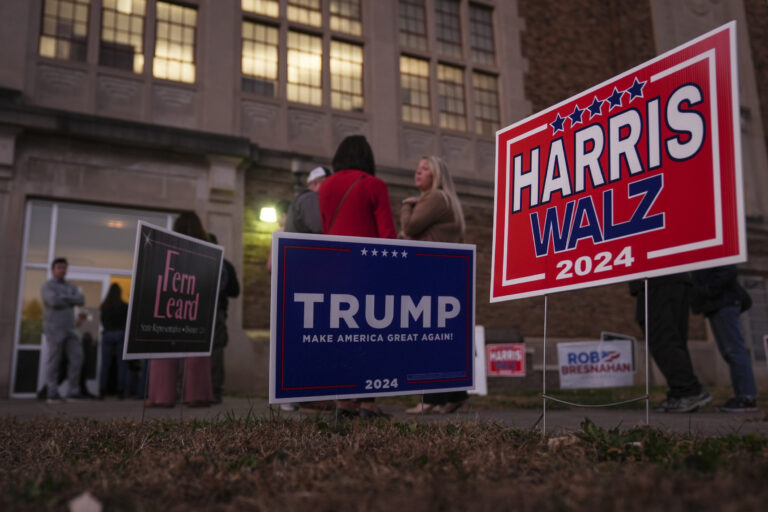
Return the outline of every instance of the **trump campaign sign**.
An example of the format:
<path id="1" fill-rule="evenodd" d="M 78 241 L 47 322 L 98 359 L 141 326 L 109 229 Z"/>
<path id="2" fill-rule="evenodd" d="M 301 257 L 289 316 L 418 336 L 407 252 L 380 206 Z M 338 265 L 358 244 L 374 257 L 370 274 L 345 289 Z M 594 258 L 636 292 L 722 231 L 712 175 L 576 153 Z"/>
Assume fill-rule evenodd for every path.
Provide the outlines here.
<path id="1" fill-rule="evenodd" d="M 278 232 L 273 235 L 270 370 L 270 403 L 472 389 L 474 385 L 474 307 L 475 247 L 471 245 L 353 237 L 329 236 Z"/>
<path id="2" fill-rule="evenodd" d="M 735 43 L 736 28 L 734 21 L 548 109 L 497 132 L 497 152 L 491 302 L 538 295 L 745 261 L 746 251 L 739 131 L 739 109 Z"/>

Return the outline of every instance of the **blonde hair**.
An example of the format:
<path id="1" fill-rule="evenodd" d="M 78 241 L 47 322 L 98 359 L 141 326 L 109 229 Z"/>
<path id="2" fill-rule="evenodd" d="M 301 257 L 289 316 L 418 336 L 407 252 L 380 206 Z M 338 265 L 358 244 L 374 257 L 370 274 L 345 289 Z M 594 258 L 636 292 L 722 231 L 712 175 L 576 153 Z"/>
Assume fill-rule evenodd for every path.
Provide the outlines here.
<path id="1" fill-rule="evenodd" d="M 440 156 L 431 155 L 429 156 L 422 156 L 420 160 L 426 161 L 432 173 L 432 190 L 441 190 L 444 194 L 454 215 L 455 220 L 459 225 L 462 239 L 465 233 L 465 221 L 463 211 L 451 176 L 444 160 Z"/>

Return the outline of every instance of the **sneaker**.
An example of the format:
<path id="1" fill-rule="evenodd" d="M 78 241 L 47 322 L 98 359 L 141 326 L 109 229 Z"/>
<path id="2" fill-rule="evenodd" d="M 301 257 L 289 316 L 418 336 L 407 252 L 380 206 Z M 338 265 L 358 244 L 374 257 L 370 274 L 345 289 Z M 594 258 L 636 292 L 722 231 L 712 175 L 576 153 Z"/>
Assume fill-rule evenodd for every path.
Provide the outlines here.
<path id="1" fill-rule="evenodd" d="M 652 408 L 655 412 L 666 412 L 670 408 L 674 408 L 679 399 L 672 397 L 668 397 L 660 402 L 653 405 Z"/>
<path id="2" fill-rule="evenodd" d="M 748 397 L 733 397 L 728 400 L 722 405 L 716 408 L 721 412 L 734 413 L 757 412 L 758 410 L 755 399 Z"/>
<path id="3" fill-rule="evenodd" d="M 699 394 L 676 398 L 668 398 L 669 402 L 664 412 L 681 413 L 695 412 L 701 407 L 711 402 L 713 398 L 706 390 L 702 390 Z"/>
<path id="4" fill-rule="evenodd" d="M 280 409 L 283 411 L 290 412 L 298 410 L 299 406 L 295 403 L 284 403 L 280 405 Z"/>
<path id="5" fill-rule="evenodd" d="M 62 397 L 58 394 L 54 394 L 56 395 L 48 396 L 46 399 L 46 403 L 51 404 L 62 403 L 63 401 Z"/>

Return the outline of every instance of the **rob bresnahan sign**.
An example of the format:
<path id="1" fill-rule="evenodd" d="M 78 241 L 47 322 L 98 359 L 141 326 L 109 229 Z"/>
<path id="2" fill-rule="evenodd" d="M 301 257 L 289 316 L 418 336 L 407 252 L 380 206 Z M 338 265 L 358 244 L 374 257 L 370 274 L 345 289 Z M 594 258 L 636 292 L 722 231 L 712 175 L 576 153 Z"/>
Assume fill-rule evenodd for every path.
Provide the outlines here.
<path id="1" fill-rule="evenodd" d="M 275 233 L 273 237 L 270 372 L 270 403 L 306 400 L 420 393 L 434 391 L 471 389 L 474 383 L 473 363 L 475 246 L 368 238 Z"/>
<path id="2" fill-rule="evenodd" d="M 632 352 L 633 346 L 629 340 L 558 343 L 558 361 L 561 389 L 595 388 L 608 387 L 632 386 L 634 377 Z"/>
<path id="3" fill-rule="evenodd" d="M 745 261 L 746 253 L 739 129 L 739 108 L 735 45 L 736 25 L 731 23 L 498 132 L 491 301 L 501 301 Z"/>
<path id="4" fill-rule="evenodd" d="M 123 359 L 145 359 L 202 356 L 210 355 L 223 256 L 222 247 L 140 221 L 138 222 L 133 274 Z"/>

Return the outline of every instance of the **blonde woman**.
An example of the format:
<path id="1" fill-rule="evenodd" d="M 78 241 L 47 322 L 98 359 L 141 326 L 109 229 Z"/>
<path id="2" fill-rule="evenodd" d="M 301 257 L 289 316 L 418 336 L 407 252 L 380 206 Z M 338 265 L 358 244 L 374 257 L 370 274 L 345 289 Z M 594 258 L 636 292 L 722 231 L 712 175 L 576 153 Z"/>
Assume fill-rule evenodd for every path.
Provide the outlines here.
<path id="1" fill-rule="evenodd" d="M 465 224 L 463 212 L 451 177 L 443 159 L 436 156 L 424 156 L 420 160 L 414 176 L 414 183 L 420 192 L 419 196 L 409 197 L 403 200 L 400 214 L 402 238 L 426 241 L 453 242 L 462 242 L 464 238 Z M 442 414 L 446 414 L 456 411 L 468 397 L 465 391 L 458 392 L 426 394 L 423 402 L 412 408 L 406 410 L 406 413 L 413 414 L 432 412 Z"/>

